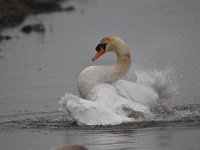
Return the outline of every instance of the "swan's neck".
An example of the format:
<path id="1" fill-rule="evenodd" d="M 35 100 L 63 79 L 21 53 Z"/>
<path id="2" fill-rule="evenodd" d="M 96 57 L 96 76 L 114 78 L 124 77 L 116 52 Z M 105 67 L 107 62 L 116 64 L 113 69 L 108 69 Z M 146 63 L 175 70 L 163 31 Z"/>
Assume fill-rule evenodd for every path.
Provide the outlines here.
<path id="1" fill-rule="evenodd" d="M 121 51 L 115 51 L 117 58 L 117 60 L 115 64 L 111 66 L 107 66 L 111 68 L 111 67 L 115 68 L 113 70 L 113 75 L 114 75 L 112 79 L 112 82 L 114 82 L 122 78 L 123 78 L 124 75 L 128 72 L 131 65 L 131 58 L 130 53 L 128 49 L 129 48 L 125 48 L 123 49 L 119 50 Z"/>

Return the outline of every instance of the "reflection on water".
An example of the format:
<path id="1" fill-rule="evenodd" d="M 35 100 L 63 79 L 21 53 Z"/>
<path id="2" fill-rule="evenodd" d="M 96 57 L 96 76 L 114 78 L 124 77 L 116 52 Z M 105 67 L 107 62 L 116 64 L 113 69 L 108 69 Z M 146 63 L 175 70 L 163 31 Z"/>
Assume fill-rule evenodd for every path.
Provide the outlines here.
<path id="1" fill-rule="evenodd" d="M 80 142 L 84 144 L 85 145 L 89 145 L 90 150 L 91 149 L 96 149 L 100 150 L 111 149 L 111 150 L 118 149 L 118 150 L 125 149 L 129 150 L 134 149 L 146 149 L 150 150 L 169 149 L 182 149 L 184 150 L 192 148 L 191 147 L 198 150 L 199 144 L 196 144 L 198 137 L 198 135 L 200 132 L 199 128 L 187 128 L 185 127 L 181 128 L 172 128 L 174 129 L 166 128 L 150 128 L 137 130 L 129 129 L 117 129 L 116 131 L 110 130 L 112 131 L 98 130 L 93 130 L 88 132 L 86 137 L 84 131 L 83 132 L 79 131 L 67 132 L 65 135 L 64 141 L 69 144 L 71 141 Z M 74 134 L 79 136 L 71 136 L 71 134 L 75 135 Z M 197 129 L 197 132 L 193 131 Z"/>
<path id="2" fill-rule="evenodd" d="M 25 129 L 21 130 L 16 130 L 12 132 L 0 133 L 1 145 L 6 149 L 11 149 L 20 150 L 22 146 L 25 149 L 33 149 L 38 150 L 47 149 L 53 146 L 57 145 L 61 143 L 72 144 L 74 143 L 83 145 L 90 149 L 101 150 L 106 150 L 104 149 L 113 150 L 130 150 L 135 149 L 140 150 L 144 150 L 176 149 L 187 150 L 189 149 L 198 150 L 200 145 L 199 140 L 200 129 L 199 126 L 188 126 L 188 127 L 180 125 L 181 126 L 170 126 L 150 128 L 134 129 L 125 127 L 115 128 L 89 128 L 85 129 L 77 128 L 68 128 L 60 130 L 47 130 L 35 129 L 29 130 Z M 9 142 L 13 144 L 5 144 Z"/>

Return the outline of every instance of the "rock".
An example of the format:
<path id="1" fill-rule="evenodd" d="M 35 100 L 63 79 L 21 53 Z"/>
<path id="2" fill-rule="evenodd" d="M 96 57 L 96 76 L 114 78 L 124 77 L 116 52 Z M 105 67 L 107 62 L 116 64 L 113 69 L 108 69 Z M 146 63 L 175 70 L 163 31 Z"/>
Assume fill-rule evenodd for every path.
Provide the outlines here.
<path id="1" fill-rule="evenodd" d="M 21 28 L 21 31 L 25 33 L 38 32 L 42 33 L 45 32 L 45 29 L 44 25 L 40 24 L 34 24 L 32 25 L 26 25 Z"/>
<path id="2" fill-rule="evenodd" d="M 8 41 L 9 39 L 10 41 L 11 37 L 7 35 L 0 35 L 0 42 L 4 40 Z"/>
<path id="3" fill-rule="evenodd" d="M 75 11 L 75 7 L 73 6 L 68 6 L 64 8 L 63 7 L 63 11 L 70 12 Z"/>

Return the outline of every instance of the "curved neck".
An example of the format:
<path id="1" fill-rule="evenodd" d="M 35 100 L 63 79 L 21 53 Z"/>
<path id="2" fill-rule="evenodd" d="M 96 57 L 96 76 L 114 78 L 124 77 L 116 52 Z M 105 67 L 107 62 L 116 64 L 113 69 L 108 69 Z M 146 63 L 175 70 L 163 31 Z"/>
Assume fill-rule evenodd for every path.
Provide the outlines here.
<path id="1" fill-rule="evenodd" d="M 117 57 L 117 61 L 116 62 L 113 66 L 114 66 L 115 73 L 115 77 L 114 81 L 116 81 L 120 79 L 129 71 L 131 64 L 131 56 L 129 51 L 127 47 L 122 47 L 124 48 L 120 49 L 120 51 L 115 50 L 117 51 L 115 51 Z"/>
<path id="2" fill-rule="evenodd" d="M 130 53 L 128 48 L 126 44 L 124 43 L 119 46 L 118 44 L 118 49 L 117 47 L 114 51 L 116 54 L 118 60 L 125 57 L 130 57 Z"/>
<path id="3" fill-rule="evenodd" d="M 120 49 L 116 49 L 114 52 L 116 53 L 117 59 L 116 63 L 114 65 L 108 66 L 101 66 L 104 68 L 104 72 L 99 73 L 102 75 L 104 75 L 104 78 L 99 82 L 105 83 L 109 83 L 114 82 L 123 78 L 124 75 L 129 71 L 131 64 L 131 58 L 130 53 L 127 47 L 124 47 Z"/>

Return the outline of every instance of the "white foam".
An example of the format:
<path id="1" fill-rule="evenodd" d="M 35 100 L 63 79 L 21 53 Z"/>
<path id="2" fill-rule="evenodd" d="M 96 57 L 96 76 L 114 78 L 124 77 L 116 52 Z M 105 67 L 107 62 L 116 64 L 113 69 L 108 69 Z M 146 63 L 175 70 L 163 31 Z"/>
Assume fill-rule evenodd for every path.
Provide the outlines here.
<path id="1" fill-rule="evenodd" d="M 159 101 L 161 99 L 171 98 L 175 92 L 174 84 L 171 79 L 169 72 L 165 71 L 154 71 L 149 73 L 145 72 L 136 73 L 138 81 L 134 82 L 123 80 L 119 80 L 118 82 L 110 84 L 101 84 L 96 86 L 96 90 L 97 96 L 96 100 L 94 101 L 85 100 L 76 95 L 70 93 L 66 93 L 59 102 L 60 106 L 60 110 L 66 111 L 72 115 L 76 120 L 79 124 L 90 125 L 113 125 L 120 124 L 124 122 L 136 121 L 139 119 L 150 119 L 154 117 L 154 114 L 150 111 L 152 106 L 155 106 Z M 137 112 L 144 115 L 138 117 Z"/>

